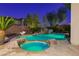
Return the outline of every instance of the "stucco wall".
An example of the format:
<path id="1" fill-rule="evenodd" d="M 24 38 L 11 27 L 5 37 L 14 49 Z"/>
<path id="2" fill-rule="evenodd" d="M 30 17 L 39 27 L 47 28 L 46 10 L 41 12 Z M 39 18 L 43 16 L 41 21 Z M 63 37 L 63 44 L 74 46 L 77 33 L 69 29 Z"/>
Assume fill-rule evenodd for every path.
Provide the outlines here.
<path id="1" fill-rule="evenodd" d="M 71 43 L 74 45 L 79 45 L 79 3 L 75 3 L 71 4 Z"/>

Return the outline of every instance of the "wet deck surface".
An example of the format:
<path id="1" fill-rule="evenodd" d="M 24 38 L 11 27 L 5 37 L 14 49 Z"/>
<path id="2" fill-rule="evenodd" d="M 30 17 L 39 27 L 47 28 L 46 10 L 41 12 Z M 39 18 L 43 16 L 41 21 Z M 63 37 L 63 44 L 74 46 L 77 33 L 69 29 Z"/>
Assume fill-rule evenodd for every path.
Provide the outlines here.
<path id="1" fill-rule="evenodd" d="M 16 41 L 14 40 L 15 41 L 11 41 L 5 44 L 6 45 L 1 45 L 0 48 L 0 56 L 79 56 L 79 48 L 71 45 L 66 42 L 60 41 L 57 42 L 59 43 L 55 45 L 51 45 L 51 47 L 46 50 L 45 51 L 36 53 L 24 51 L 20 49 L 17 45 Z"/>

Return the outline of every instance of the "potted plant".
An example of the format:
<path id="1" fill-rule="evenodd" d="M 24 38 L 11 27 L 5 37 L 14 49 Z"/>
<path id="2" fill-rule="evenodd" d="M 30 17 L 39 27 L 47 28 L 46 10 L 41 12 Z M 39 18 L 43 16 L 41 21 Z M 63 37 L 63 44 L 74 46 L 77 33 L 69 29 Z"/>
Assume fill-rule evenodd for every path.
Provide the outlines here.
<path id="1" fill-rule="evenodd" d="M 7 16 L 7 17 L 0 16 L 0 44 L 2 44 L 4 42 L 5 38 L 5 33 L 6 29 L 8 29 L 13 23 L 14 25 L 14 21 L 15 22 L 13 18 Z"/>

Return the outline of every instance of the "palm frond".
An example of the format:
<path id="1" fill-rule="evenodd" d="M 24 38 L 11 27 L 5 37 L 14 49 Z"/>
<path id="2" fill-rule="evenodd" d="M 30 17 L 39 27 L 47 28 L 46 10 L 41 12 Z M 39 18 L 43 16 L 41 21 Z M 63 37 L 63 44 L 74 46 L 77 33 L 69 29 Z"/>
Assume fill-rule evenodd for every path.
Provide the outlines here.
<path id="1" fill-rule="evenodd" d="M 8 15 L 6 18 L 2 16 L 0 16 L 0 29 L 2 30 L 6 30 L 9 26 L 15 22 L 13 18 L 9 18 Z"/>

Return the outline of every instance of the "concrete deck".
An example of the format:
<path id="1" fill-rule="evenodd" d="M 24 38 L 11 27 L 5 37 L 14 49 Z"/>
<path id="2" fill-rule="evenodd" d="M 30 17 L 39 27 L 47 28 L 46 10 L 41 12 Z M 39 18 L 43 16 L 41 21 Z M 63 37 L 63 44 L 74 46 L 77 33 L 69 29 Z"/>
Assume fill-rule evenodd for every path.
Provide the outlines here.
<path id="1" fill-rule="evenodd" d="M 51 45 L 51 47 L 46 50 L 42 52 L 34 53 L 21 50 L 18 46 L 16 42 L 15 37 L 13 40 L 5 44 L 0 46 L 0 56 L 79 56 L 79 48 L 71 45 L 66 42 L 62 41 L 57 41 L 58 44 L 56 45 Z"/>

